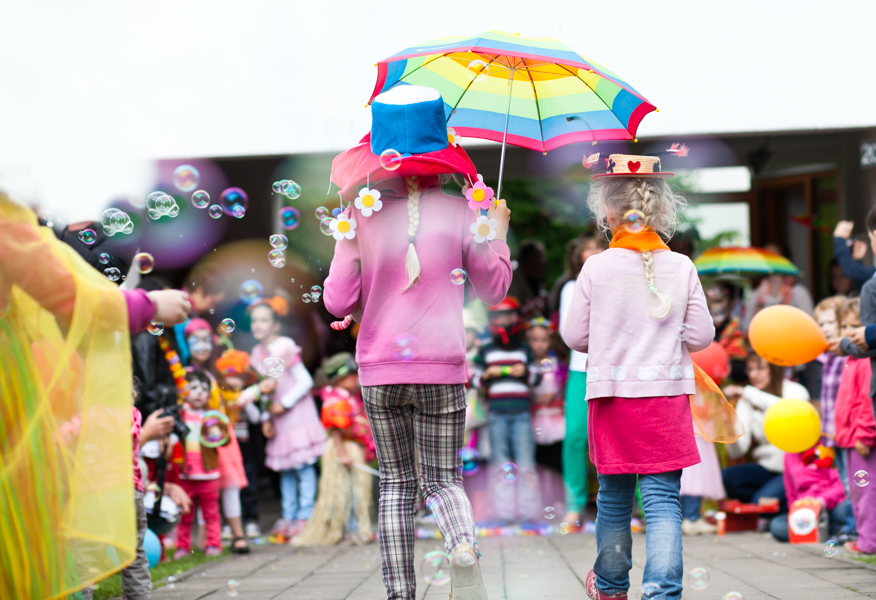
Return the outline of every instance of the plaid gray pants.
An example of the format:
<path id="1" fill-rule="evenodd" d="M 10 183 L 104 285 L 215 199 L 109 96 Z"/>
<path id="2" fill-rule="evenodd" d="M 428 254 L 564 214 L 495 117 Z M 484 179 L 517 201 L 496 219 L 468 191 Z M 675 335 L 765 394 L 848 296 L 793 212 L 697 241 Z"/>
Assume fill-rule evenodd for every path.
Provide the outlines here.
<path id="1" fill-rule="evenodd" d="M 465 394 L 464 385 L 438 384 L 403 384 L 363 387 L 364 404 L 373 432 L 381 472 L 378 532 L 382 559 L 383 580 L 390 600 L 414 600 L 416 593 L 416 571 L 414 563 L 415 524 L 414 517 L 418 481 L 427 505 L 434 513 L 448 552 L 461 543 L 475 544 L 475 529 L 472 508 L 463 488 L 459 451 L 464 443 Z"/>

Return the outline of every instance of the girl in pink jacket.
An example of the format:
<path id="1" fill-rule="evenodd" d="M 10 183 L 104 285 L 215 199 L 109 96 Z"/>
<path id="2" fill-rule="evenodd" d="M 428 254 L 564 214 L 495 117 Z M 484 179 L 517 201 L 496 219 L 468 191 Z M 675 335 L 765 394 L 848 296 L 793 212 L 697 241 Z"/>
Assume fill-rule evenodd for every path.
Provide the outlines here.
<path id="1" fill-rule="evenodd" d="M 681 470 L 700 461 L 691 426 L 689 396 L 697 391 L 690 353 L 706 348 L 714 338 L 714 327 L 695 267 L 686 256 L 671 252 L 662 239 L 673 234 L 686 199 L 672 191 L 663 179 L 673 174 L 660 171 L 660 158 L 649 156 L 610 155 L 608 174 L 596 175 L 587 202 L 601 229 L 613 235 L 609 249 L 587 260 L 578 278 L 572 303 L 561 333 L 571 349 L 589 353 L 587 388 L 590 457 L 598 472 L 597 560 L 585 583 L 590 598 L 627 598 L 632 546 L 630 520 L 638 483 L 648 524 L 643 588 L 649 591 L 645 597 L 681 598 L 683 576 L 680 497 Z"/>

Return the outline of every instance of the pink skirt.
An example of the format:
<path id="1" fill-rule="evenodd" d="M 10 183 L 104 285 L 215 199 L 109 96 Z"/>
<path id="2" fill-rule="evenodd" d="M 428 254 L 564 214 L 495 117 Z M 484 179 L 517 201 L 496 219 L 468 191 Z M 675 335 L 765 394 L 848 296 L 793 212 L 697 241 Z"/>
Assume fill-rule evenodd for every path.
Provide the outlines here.
<path id="1" fill-rule="evenodd" d="M 594 398 L 589 401 L 588 418 L 590 458 L 600 474 L 654 474 L 674 471 L 697 464 L 700 460 L 692 427 L 692 417 L 688 395 L 670 397 L 625 398 L 617 397 Z"/>
<path id="2" fill-rule="evenodd" d="M 230 439 L 230 443 L 217 449 L 220 475 L 219 482 L 219 488 L 223 489 L 231 487 L 242 489 L 248 485 L 248 481 L 246 476 L 241 453 L 233 428 L 229 428 Z"/>
<path id="3" fill-rule="evenodd" d="M 720 465 L 714 443 L 707 442 L 698 436 L 694 436 L 700 459 L 700 463 L 686 468 L 682 471 L 681 484 L 681 495 L 699 496 L 714 500 L 719 500 L 726 497 L 726 492 L 723 484 Z"/>
<path id="4" fill-rule="evenodd" d="M 277 416 L 272 417 L 275 430 L 274 438 L 268 440 L 265 451 L 267 467 L 278 472 L 298 468 L 315 463 L 325 450 L 327 442 L 327 434 L 318 416 L 313 398 L 309 397 L 302 400 L 291 409 Z"/>

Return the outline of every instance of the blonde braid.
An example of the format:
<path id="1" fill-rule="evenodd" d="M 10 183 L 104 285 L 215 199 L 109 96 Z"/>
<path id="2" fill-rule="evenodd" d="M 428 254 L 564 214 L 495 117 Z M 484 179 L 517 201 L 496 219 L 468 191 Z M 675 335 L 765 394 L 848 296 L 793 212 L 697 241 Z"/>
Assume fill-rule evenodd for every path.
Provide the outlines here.
<path id="1" fill-rule="evenodd" d="M 416 176 L 405 178 L 408 194 L 407 208 L 409 221 L 408 232 L 408 248 L 405 263 L 406 272 L 408 277 L 408 283 L 402 290 L 406 291 L 415 285 L 419 279 L 421 270 L 418 256 L 414 245 L 415 237 L 419 227 L 420 219 L 419 207 L 420 195 L 420 190 L 418 180 Z"/>
<path id="2" fill-rule="evenodd" d="M 671 309 L 671 299 L 657 290 L 654 273 L 654 263 L 652 251 L 642 251 L 643 263 L 644 269 L 649 291 L 660 301 L 660 306 L 652 312 L 652 316 L 658 319 L 662 319 L 667 317 Z M 653 229 L 654 212 L 651 201 L 652 199 L 652 191 L 650 188 L 648 179 L 642 178 L 640 184 L 634 192 L 639 195 L 638 203 L 641 208 L 636 208 L 643 213 L 645 225 Z M 635 199 L 633 205 L 637 204 Z"/>

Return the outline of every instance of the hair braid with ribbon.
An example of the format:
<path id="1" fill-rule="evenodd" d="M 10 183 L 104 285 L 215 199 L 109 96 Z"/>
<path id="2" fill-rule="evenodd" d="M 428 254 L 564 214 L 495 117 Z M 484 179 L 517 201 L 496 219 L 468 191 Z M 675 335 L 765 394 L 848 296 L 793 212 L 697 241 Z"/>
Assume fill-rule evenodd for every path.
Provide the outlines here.
<path id="1" fill-rule="evenodd" d="M 408 282 L 402 291 L 406 291 L 415 285 L 419 279 L 421 270 L 419 259 L 415 247 L 415 239 L 420 223 L 420 213 L 419 209 L 420 197 L 420 188 L 418 180 L 416 176 L 413 176 L 405 178 L 408 194 L 407 207 L 409 222 L 407 233 L 408 235 L 408 248 L 405 263 L 406 273 L 408 277 Z"/>
<path id="2" fill-rule="evenodd" d="M 659 195 L 652 188 L 652 183 L 649 179 L 641 178 L 638 185 L 633 192 L 632 206 L 634 210 L 639 210 L 644 216 L 644 223 L 648 228 L 653 229 L 656 220 L 655 215 L 659 209 Z M 652 312 L 652 316 L 658 319 L 666 318 L 671 310 L 671 298 L 657 290 L 654 272 L 654 259 L 651 251 L 643 251 L 641 253 L 649 291 L 660 301 L 660 306 Z"/>

